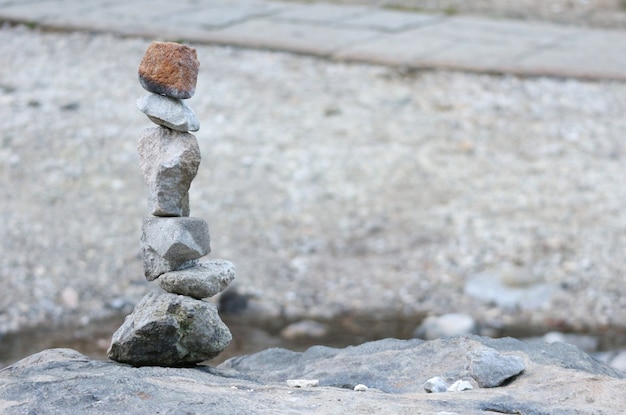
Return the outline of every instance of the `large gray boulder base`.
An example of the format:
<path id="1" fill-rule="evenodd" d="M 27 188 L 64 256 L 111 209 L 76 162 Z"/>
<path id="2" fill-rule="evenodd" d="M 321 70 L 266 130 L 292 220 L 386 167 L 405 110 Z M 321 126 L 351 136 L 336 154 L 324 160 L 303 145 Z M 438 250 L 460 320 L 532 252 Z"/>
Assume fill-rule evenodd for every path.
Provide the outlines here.
<path id="1" fill-rule="evenodd" d="M 157 94 L 147 94 L 137 100 L 137 107 L 155 123 L 181 132 L 193 131 L 198 131 L 200 126 L 197 118 L 193 110 L 186 101 Z"/>
<path id="2" fill-rule="evenodd" d="M 491 339 L 472 336 L 465 338 L 450 338 L 431 341 L 386 339 L 343 349 L 316 346 L 302 353 L 279 349 L 270 349 L 257 354 L 234 358 L 216 367 L 198 366 L 192 368 L 134 367 L 109 361 L 94 361 L 70 349 L 52 349 L 30 356 L 0 371 L 0 412 L 7 415 L 34 413 L 144 414 L 148 413 L 181 414 L 189 413 L 278 415 L 285 414 L 427 414 L 452 413 L 467 415 L 501 414 L 548 415 L 623 414 L 625 405 L 623 392 L 626 384 L 622 374 L 594 360 L 574 347 L 564 344 L 526 344 L 514 339 Z M 474 389 L 457 392 L 427 393 L 422 386 L 432 377 L 455 378 L 464 371 L 468 363 L 468 352 L 485 348 L 494 349 L 503 356 L 519 356 L 525 363 L 527 369 L 503 387 Z M 292 388 L 287 381 L 293 379 L 320 383 L 314 388 Z M 353 391 L 355 384 L 368 386 L 365 392 Z"/>
<path id="3" fill-rule="evenodd" d="M 226 289 L 235 277 L 235 266 L 230 262 L 225 260 L 218 259 L 201 262 L 194 266 L 183 270 L 169 272 L 161 275 L 158 279 L 160 286 L 166 291 L 177 294 L 184 295 L 199 299 L 211 297 Z"/>
<path id="4" fill-rule="evenodd" d="M 200 218 L 186 217 L 147 217 L 143 219 L 141 244 L 144 266 L 144 274 L 150 282 L 165 273 L 191 267 L 197 263 L 197 259 L 210 253 L 210 237 L 207 222 Z"/>
<path id="5" fill-rule="evenodd" d="M 126 319 L 122 326 L 114 333 L 108 355 L 111 359 L 135 366 L 160 366 L 175 367 L 190 366 L 215 357 L 228 346 L 232 338 L 230 331 L 220 318 L 216 308 L 213 304 L 183 296 L 167 293 L 150 293 L 145 296 Z"/>
<path id="6" fill-rule="evenodd" d="M 188 216 L 190 212 L 188 191 L 197 173 L 201 158 L 200 152 L 196 137 L 190 133 L 175 131 L 165 127 L 151 127 L 143 130 L 138 140 L 138 149 L 140 165 L 148 191 L 148 201 L 150 213 L 156 216 Z"/>

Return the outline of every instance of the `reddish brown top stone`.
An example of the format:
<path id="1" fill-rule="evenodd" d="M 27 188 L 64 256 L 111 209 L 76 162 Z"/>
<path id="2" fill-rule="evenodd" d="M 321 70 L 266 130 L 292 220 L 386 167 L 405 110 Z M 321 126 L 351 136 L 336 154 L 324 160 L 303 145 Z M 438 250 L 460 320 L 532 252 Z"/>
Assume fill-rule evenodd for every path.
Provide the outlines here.
<path id="1" fill-rule="evenodd" d="M 172 42 L 152 42 L 148 48 L 139 66 L 138 70 L 140 83 L 147 91 L 180 99 L 186 99 L 194 96 L 199 66 L 196 50 L 187 46 Z"/>

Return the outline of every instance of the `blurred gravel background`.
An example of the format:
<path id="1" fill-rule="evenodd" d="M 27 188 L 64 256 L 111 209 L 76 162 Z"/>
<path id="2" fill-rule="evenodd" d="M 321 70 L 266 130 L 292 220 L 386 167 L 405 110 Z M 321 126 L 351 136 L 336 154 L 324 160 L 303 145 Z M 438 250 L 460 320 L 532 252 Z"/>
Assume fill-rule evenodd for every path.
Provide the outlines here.
<path id="1" fill-rule="evenodd" d="M 335 319 L 346 314 L 382 318 L 461 312 L 470 314 L 486 327 L 533 326 L 597 332 L 617 327 L 623 329 L 626 318 L 625 258 L 626 234 L 626 140 L 626 85 L 622 83 L 484 75 L 434 71 L 410 72 L 375 66 L 336 63 L 286 54 L 196 45 L 201 65 L 197 91 L 190 102 L 202 124 L 197 136 L 204 159 L 191 189 L 191 214 L 209 221 L 214 258 L 225 258 L 237 264 L 236 292 L 249 298 L 248 313 L 262 319 Z M 149 41 L 79 33 L 42 33 L 19 26 L 0 29 L 0 298 L 0 334 L 35 326 L 63 323 L 87 325 L 104 317 L 125 313 L 151 288 L 143 276 L 139 245 L 141 218 L 148 213 L 135 145 L 141 129 L 152 124 L 134 105 L 144 92 L 137 81 L 137 67 Z M 484 285 L 484 297 L 470 288 L 477 283 Z"/>

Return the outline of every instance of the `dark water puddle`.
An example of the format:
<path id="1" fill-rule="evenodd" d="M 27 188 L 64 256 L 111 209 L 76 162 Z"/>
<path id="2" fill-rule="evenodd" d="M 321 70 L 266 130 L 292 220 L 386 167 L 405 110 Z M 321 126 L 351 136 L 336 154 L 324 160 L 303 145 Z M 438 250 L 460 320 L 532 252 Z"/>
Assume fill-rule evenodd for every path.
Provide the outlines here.
<path id="1" fill-rule="evenodd" d="M 208 364 L 216 365 L 231 357 L 254 353 L 272 347 L 281 347 L 296 351 L 302 351 L 313 345 L 323 345 L 331 347 L 344 347 L 384 338 L 408 339 L 425 315 L 379 317 L 373 318 L 369 315 L 343 315 L 327 321 L 319 321 L 328 328 L 321 336 L 298 336 L 294 338 L 286 338 L 279 333 L 292 322 L 285 319 L 258 320 L 236 315 L 221 315 L 233 335 L 233 341 L 227 349 Z M 0 336 L 0 368 L 6 366 L 31 354 L 50 348 L 72 348 L 94 359 L 107 359 L 106 353 L 113 333 L 123 322 L 124 316 L 120 315 L 83 327 L 41 327 Z M 594 336 L 598 339 L 599 351 L 620 349 L 626 346 L 626 328 L 606 327 L 598 330 L 574 333 Z M 520 338 L 540 336 L 549 331 L 554 331 L 555 327 L 537 327 L 517 326 L 498 330 L 494 333 L 496 337 L 510 336 Z M 562 327 L 560 331 L 573 333 L 566 327 Z"/>

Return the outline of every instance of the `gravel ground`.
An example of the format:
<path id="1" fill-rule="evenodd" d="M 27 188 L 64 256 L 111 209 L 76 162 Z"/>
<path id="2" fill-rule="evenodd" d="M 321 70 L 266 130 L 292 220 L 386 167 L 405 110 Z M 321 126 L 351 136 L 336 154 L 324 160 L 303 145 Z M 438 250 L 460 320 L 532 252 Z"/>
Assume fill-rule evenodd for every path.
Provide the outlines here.
<path id="1" fill-rule="evenodd" d="M 250 308 L 260 318 L 331 319 L 347 314 L 376 317 L 465 312 L 493 328 L 503 325 L 532 325 L 595 331 L 614 326 L 623 328 L 626 317 L 625 259 L 626 233 L 626 171 L 626 83 L 490 76 L 440 71 L 404 73 L 385 67 L 330 62 L 301 56 L 218 47 L 197 46 L 201 69 L 196 94 L 190 101 L 202 124 L 197 136 L 204 159 L 191 190 L 191 214 L 209 221 L 214 258 L 227 258 L 237 265 L 236 291 L 251 297 Z M 139 246 L 141 219 L 148 211 L 135 146 L 140 130 L 152 124 L 135 107 L 135 100 L 143 94 L 135 73 L 149 41 L 79 33 L 42 33 L 22 27 L 0 29 L 0 108 L 1 114 L 0 185 L 0 334 L 42 324 L 65 322 L 86 324 L 131 308 L 150 287 L 143 277 Z M 544 303 L 502 308 L 464 294 L 466 280 L 485 273 L 522 275 L 523 285 L 548 284 L 554 290 Z"/>
<path id="2" fill-rule="evenodd" d="M 527 20 L 539 20 L 571 25 L 593 27 L 626 29 L 626 0 L 475 0 L 323 0 L 339 4 L 355 4 L 374 5 L 391 9 L 421 12 L 430 12 L 450 14 L 469 14 L 499 18 L 509 18 Z M 307 1 L 305 0 L 291 0 L 295 1 Z"/>

